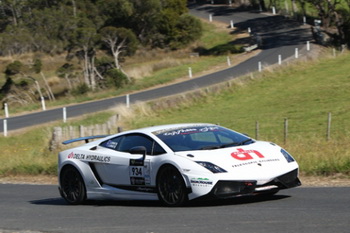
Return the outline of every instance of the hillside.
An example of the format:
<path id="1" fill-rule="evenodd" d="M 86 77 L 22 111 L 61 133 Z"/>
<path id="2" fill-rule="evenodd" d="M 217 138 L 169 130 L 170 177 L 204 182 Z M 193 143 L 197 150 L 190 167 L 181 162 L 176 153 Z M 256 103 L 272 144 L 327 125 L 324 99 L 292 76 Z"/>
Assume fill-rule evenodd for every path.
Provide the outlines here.
<path id="1" fill-rule="evenodd" d="M 127 120 L 128 128 L 136 128 L 151 125 L 185 122 L 205 122 L 216 123 L 248 134 L 253 137 L 257 137 L 261 140 L 271 140 L 283 145 L 296 157 L 301 164 L 302 170 L 309 174 L 326 174 L 343 173 L 350 174 L 350 153 L 348 143 L 350 136 L 350 108 L 348 103 L 350 96 L 350 54 L 345 54 L 334 58 L 324 58 L 318 61 L 301 62 L 282 69 L 276 69 L 272 72 L 268 71 L 261 74 L 255 74 L 253 78 L 249 76 L 236 80 L 232 86 L 218 93 L 212 93 L 208 95 L 178 104 L 176 108 L 154 111 L 148 110 L 142 118 L 138 112 L 137 117 Z M 327 140 L 327 125 L 329 113 L 331 113 L 330 130 L 329 140 Z M 286 118 L 288 122 L 287 134 L 285 134 L 285 125 Z M 258 133 L 256 132 L 258 123 Z"/>

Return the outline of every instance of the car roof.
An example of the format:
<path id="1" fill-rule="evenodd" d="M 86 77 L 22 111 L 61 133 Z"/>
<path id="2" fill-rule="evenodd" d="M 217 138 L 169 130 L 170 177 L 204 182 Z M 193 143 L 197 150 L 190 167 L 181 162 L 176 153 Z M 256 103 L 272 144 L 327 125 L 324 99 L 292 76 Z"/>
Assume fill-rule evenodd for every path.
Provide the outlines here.
<path id="1" fill-rule="evenodd" d="M 170 124 L 153 126 L 127 131 L 130 132 L 139 132 L 150 133 L 158 131 L 165 131 L 173 129 L 185 128 L 189 127 L 206 126 L 212 126 L 215 124 L 203 123 L 181 123 L 177 124 Z"/>

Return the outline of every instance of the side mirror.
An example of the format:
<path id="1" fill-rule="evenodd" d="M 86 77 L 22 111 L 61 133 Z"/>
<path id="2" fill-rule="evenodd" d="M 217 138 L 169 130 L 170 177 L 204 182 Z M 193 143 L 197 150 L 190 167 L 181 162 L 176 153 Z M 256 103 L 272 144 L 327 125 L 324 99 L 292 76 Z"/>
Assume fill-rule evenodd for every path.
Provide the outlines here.
<path id="1" fill-rule="evenodd" d="M 142 154 L 143 156 L 142 160 L 144 161 L 146 156 L 147 150 L 144 146 L 138 146 L 131 148 L 129 151 L 130 154 Z"/>

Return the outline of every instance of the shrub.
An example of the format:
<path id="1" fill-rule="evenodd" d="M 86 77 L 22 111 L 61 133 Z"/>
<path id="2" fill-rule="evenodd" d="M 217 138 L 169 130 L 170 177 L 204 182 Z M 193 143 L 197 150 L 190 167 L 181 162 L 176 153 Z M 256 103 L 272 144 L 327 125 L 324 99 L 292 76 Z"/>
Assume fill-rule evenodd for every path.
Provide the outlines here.
<path id="1" fill-rule="evenodd" d="M 72 94 L 75 95 L 83 95 L 87 93 L 87 91 L 88 93 L 90 89 L 87 84 L 83 83 L 81 84 L 80 84 L 72 90 Z"/>
<path id="2" fill-rule="evenodd" d="M 106 76 L 107 82 L 107 86 L 112 86 L 112 85 L 117 88 L 121 88 L 122 87 L 129 82 L 128 77 L 122 72 L 118 69 L 114 68 L 116 69 L 111 69 L 107 71 L 107 78 Z"/>

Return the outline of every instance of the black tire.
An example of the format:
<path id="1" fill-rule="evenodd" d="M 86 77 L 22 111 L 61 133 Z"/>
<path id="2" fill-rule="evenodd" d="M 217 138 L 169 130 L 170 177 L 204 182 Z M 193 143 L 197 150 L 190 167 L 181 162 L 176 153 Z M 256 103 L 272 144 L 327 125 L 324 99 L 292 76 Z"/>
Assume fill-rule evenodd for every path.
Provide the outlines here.
<path id="1" fill-rule="evenodd" d="M 60 179 L 60 192 L 62 197 L 70 204 L 76 205 L 84 202 L 86 198 L 86 188 L 82 177 L 77 169 L 71 166 L 69 166 L 64 168 L 61 172 Z"/>
<path id="2" fill-rule="evenodd" d="M 176 168 L 172 166 L 166 166 L 162 168 L 158 173 L 157 180 L 157 184 L 158 198 L 164 205 L 174 207 L 181 206 L 185 204 L 188 200 L 188 195 L 184 181 L 182 176 Z"/>

